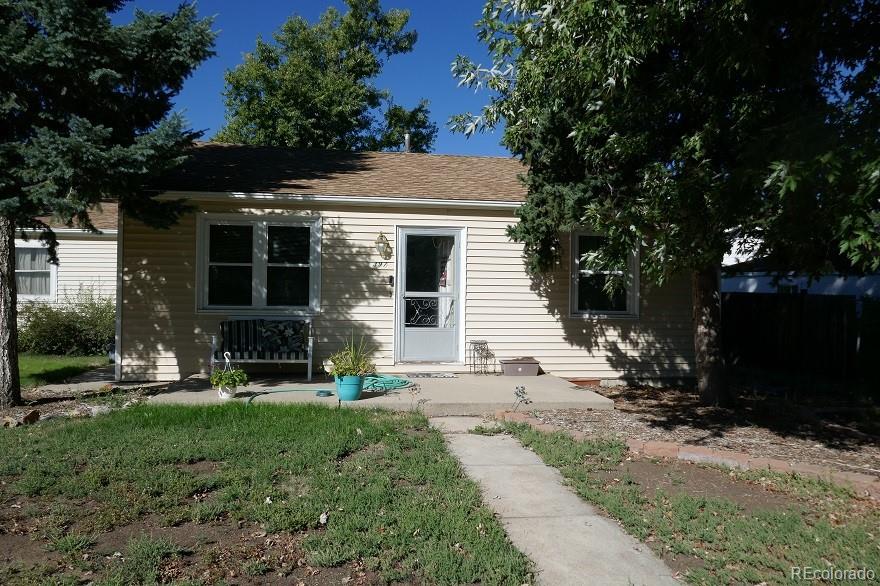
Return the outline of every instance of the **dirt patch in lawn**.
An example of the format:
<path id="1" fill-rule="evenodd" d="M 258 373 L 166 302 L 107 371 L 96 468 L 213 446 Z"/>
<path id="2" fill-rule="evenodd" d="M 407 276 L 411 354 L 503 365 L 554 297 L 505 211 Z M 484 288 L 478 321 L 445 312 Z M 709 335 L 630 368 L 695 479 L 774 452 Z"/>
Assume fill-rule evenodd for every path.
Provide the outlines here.
<path id="1" fill-rule="evenodd" d="M 177 465 L 177 468 L 181 470 L 192 474 L 198 476 L 210 475 L 219 470 L 220 463 L 207 460 L 200 460 L 194 462 L 186 463 Z"/>
<path id="2" fill-rule="evenodd" d="M 660 462 L 646 458 L 624 460 L 616 470 L 595 472 L 596 477 L 609 489 L 621 483 L 630 483 L 638 486 L 640 493 L 650 500 L 659 490 L 670 496 L 682 494 L 698 498 L 717 498 L 729 500 L 742 508 L 745 515 L 760 510 L 782 510 L 795 506 L 804 506 L 801 502 L 789 496 L 773 492 L 765 487 L 731 479 L 729 474 L 721 470 L 684 462 Z M 679 553 L 673 554 L 652 536 L 648 536 L 646 542 L 674 572 L 685 575 L 696 569 L 705 567 L 705 561 L 694 555 Z"/>
<path id="3" fill-rule="evenodd" d="M 717 499 L 729 501 L 741 508 L 743 515 L 751 516 L 761 511 L 802 511 L 806 514 L 823 517 L 833 524 L 843 523 L 848 519 L 877 512 L 878 503 L 869 499 L 854 499 L 837 502 L 826 511 L 820 512 L 816 506 L 816 502 L 778 489 L 773 482 L 748 482 L 723 469 L 688 462 L 657 460 L 649 458 L 633 458 L 621 462 L 617 470 L 596 472 L 596 476 L 604 483 L 606 490 L 619 483 L 627 482 L 637 485 L 641 494 L 651 500 L 659 490 L 669 496 L 685 495 L 696 498 Z M 673 571 L 685 575 L 698 568 L 706 568 L 706 561 L 696 556 L 684 553 L 672 553 L 652 535 L 645 540 Z"/>
<path id="4" fill-rule="evenodd" d="M 873 434 L 870 413 L 880 414 L 878 407 L 869 405 L 859 410 L 836 408 L 832 405 L 794 405 L 784 399 L 762 396 L 740 396 L 730 409 L 700 406 L 697 394 L 689 390 L 642 387 L 603 388 L 593 384 L 590 389 L 615 401 L 615 410 L 597 411 L 573 409 L 536 412 L 535 416 L 542 421 L 598 437 L 613 437 L 672 442 L 745 452 L 756 457 L 766 457 L 820 465 L 839 470 L 880 476 L 880 436 Z"/>
<path id="5" fill-rule="evenodd" d="M 187 523 L 176 526 L 164 526 L 159 516 L 148 516 L 133 523 L 96 535 L 90 535 L 88 547 L 72 553 L 56 552 L 45 534 L 34 527 L 36 520 L 17 519 L 30 526 L 30 532 L 9 533 L 8 517 L 0 535 L 0 580 L 5 584 L 29 584 L 38 576 L 66 577 L 86 582 L 124 572 L 126 564 L 136 563 L 128 559 L 129 545 L 136 539 L 167 540 L 178 550 L 158 563 L 156 571 L 160 583 L 195 581 L 203 583 L 250 584 L 312 584 L 316 585 L 345 584 L 358 585 L 379 583 L 377 576 L 358 562 L 330 568 L 311 566 L 300 544 L 307 533 L 284 533 L 268 534 L 254 524 L 231 520 L 199 524 Z"/>
<path id="6" fill-rule="evenodd" d="M 98 537 L 93 549 L 95 553 L 114 564 L 125 563 L 125 547 L 130 540 L 145 536 L 154 539 L 166 539 L 180 548 L 180 553 L 163 562 L 160 574 L 166 582 L 189 580 L 200 580 L 206 583 L 295 583 L 305 581 L 311 584 L 340 584 L 345 577 L 351 582 L 358 578 L 355 567 L 319 568 L 308 566 L 299 544 L 304 534 L 269 534 L 252 525 L 233 521 L 200 524 L 190 523 L 172 527 L 164 527 L 154 518 L 149 518 L 140 523 L 119 528 Z"/>
<path id="7" fill-rule="evenodd" d="M 372 460 L 380 459 L 386 448 L 386 445 L 382 442 L 376 442 L 378 443 L 368 444 L 357 450 L 345 454 L 338 459 L 339 461 L 344 463 L 355 462 L 368 462 Z"/>
<path id="8" fill-rule="evenodd" d="M 761 486 L 731 479 L 728 473 L 722 470 L 679 461 L 659 462 L 644 457 L 622 462 L 617 470 L 600 472 L 596 475 L 607 484 L 629 481 L 639 486 L 643 492 L 649 497 L 659 490 L 671 495 L 686 494 L 694 497 L 721 498 L 729 500 L 743 508 L 744 512 L 749 513 L 760 510 L 783 508 L 800 504 L 797 500 L 769 490 Z"/>
<path id="9" fill-rule="evenodd" d="M 27 566 L 33 566 L 47 563 L 54 557 L 58 557 L 52 552 L 47 551 L 45 545 L 26 534 L 0 534 L 0 552 L 4 552 L 0 558 L 0 562 L 5 563 L 17 562 Z"/>

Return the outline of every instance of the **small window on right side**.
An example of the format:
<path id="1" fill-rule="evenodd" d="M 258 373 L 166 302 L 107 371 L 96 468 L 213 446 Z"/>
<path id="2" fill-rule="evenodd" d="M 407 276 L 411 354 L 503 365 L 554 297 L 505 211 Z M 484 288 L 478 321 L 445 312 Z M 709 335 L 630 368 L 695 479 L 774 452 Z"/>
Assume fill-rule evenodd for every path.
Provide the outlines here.
<path id="1" fill-rule="evenodd" d="M 588 233 L 574 233 L 571 240 L 572 254 L 571 297 L 572 312 L 577 315 L 636 317 L 638 305 L 638 279 L 636 254 L 631 254 L 625 266 L 599 268 L 590 259 L 603 247 L 605 236 Z M 606 286 L 609 280 L 614 284 L 611 288 Z"/>

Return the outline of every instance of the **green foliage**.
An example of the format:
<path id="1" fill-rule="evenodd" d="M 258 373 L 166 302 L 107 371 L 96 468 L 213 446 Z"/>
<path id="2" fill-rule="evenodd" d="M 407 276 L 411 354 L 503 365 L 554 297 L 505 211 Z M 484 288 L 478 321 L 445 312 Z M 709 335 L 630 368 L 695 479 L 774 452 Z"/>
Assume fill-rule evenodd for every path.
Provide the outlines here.
<path id="1" fill-rule="evenodd" d="M 210 378 L 211 385 L 215 387 L 234 388 L 247 384 L 248 378 L 244 370 L 240 369 L 234 369 L 226 370 L 218 369 L 211 373 Z"/>
<path id="2" fill-rule="evenodd" d="M 137 10 L 131 23 L 114 26 L 110 15 L 121 10 L 125 0 L 90 2 L 79 0 L 0 0 L 0 191 L 0 240 L 11 244 L 15 230 L 34 229 L 47 246 L 52 260 L 56 260 L 57 237 L 44 218 L 49 215 L 65 226 L 96 230 L 88 213 L 104 199 L 117 199 L 123 212 L 156 227 L 167 227 L 189 208 L 181 201 L 157 201 L 155 192 L 144 189 L 147 183 L 182 162 L 184 149 L 200 134 L 187 129 L 182 116 L 171 113 L 173 100 L 194 68 L 211 55 L 214 38 L 210 19 L 198 19 L 194 4 L 183 4 L 171 14 Z M 0 362 L 0 404 L 20 403 L 15 360 L 17 329 L 15 314 L 16 295 L 9 278 L 15 259 L 11 245 L 0 256 L 0 337 L 11 349 Z"/>
<path id="3" fill-rule="evenodd" d="M 478 33 L 493 55 L 493 66 L 483 68 L 460 56 L 452 68 L 465 86 L 488 88 L 492 95 L 481 115 L 461 114 L 452 121 L 458 130 L 470 133 L 505 122 L 503 143 L 528 163 L 528 198 L 510 235 L 523 243 L 532 271 L 546 271 L 562 257 L 560 233 L 581 225 L 596 229 L 610 237 L 596 262 L 604 267 L 623 262 L 633 249 L 642 249 L 642 275 L 656 283 L 679 271 L 716 267 L 732 245 L 777 258 L 782 266 L 816 272 L 832 262 L 840 269 L 880 269 L 880 135 L 876 132 L 880 121 L 880 38 L 876 34 L 880 5 L 876 0 L 839 0 L 813 5 L 764 1 L 647 3 L 618 0 L 546 3 L 542 0 L 488 0 Z"/>
<path id="4" fill-rule="evenodd" d="M 330 374 L 335 377 L 350 376 L 361 376 L 375 373 L 375 365 L 370 358 L 375 350 L 369 347 L 365 339 L 362 336 L 359 341 L 355 341 L 353 334 L 351 338 L 344 347 L 329 357 L 329 361 L 333 364 Z"/>
<path id="5" fill-rule="evenodd" d="M 86 356 L 106 354 L 109 346 L 113 341 L 115 334 L 115 305 L 111 299 L 99 296 L 88 290 L 84 290 L 56 305 L 30 301 L 21 307 L 20 318 L 19 349 L 24 352 L 39 354 Z"/>
<path id="6" fill-rule="evenodd" d="M 180 163 L 183 149 L 199 134 L 186 129 L 182 117 L 170 114 L 174 98 L 195 67 L 212 54 L 214 36 L 210 19 L 198 19 L 194 5 L 183 4 L 171 15 L 137 10 L 131 23 L 113 26 L 110 16 L 122 8 L 123 1 L 89 3 L 78 0 L 2 0 L 0 8 L 0 118 L 0 214 L 13 220 L 17 228 L 38 228 L 54 255 L 55 237 L 39 216 L 52 215 L 62 223 L 92 229 L 88 211 L 103 198 L 118 199 L 124 212 L 162 227 L 174 221 L 184 208 L 179 202 L 159 202 L 141 188 L 154 176 Z"/>
<path id="7" fill-rule="evenodd" d="M 274 34 L 274 43 L 258 38 L 255 50 L 246 55 L 242 64 L 226 72 L 226 90 L 227 123 L 213 139 L 219 141 L 247 144 L 349 150 L 400 150 L 404 141 L 404 132 L 410 132 L 413 152 L 431 151 L 437 132 L 437 126 L 430 120 L 427 100 L 410 110 L 395 104 L 390 93 L 372 84 L 389 57 L 411 51 L 417 39 L 416 32 L 404 30 L 409 20 L 409 11 L 394 9 L 384 12 L 378 0 L 345 0 L 350 10 L 344 14 L 331 6 L 313 26 L 303 17 L 293 16 Z"/>

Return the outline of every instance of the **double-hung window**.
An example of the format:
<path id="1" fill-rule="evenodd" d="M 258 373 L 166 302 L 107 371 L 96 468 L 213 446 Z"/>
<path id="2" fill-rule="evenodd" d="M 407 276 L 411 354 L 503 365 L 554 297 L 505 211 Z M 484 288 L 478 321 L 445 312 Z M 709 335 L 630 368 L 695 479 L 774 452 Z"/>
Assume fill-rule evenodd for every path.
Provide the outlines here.
<path id="1" fill-rule="evenodd" d="M 598 268 L 591 258 L 602 248 L 605 237 L 593 233 L 577 232 L 571 236 L 571 307 L 573 315 L 620 317 L 636 317 L 638 313 L 638 261 L 636 253 L 631 254 L 626 263 L 619 266 Z M 608 287 L 609 280 L 613 285 Z"/>
<path id="2" fill-rule="evenodd" d="M 55 298 L 55 266 L 49 262 L 49 251 L 39 243 L 28 243 L 17 243 L 15 250 L 15 277 L 18 296 L 22 299 L 43 300 L 50 300 Z"/>
<path id="3" fill-rule="evenodd" d="M 201 309 L 281 310 L 310 312 L 317 311 L 319 303 L 320 265 L 320 220 L 293 220 L 285 218 L 262 217 L 250 219 L 205 216 L 200 225 Z"/>

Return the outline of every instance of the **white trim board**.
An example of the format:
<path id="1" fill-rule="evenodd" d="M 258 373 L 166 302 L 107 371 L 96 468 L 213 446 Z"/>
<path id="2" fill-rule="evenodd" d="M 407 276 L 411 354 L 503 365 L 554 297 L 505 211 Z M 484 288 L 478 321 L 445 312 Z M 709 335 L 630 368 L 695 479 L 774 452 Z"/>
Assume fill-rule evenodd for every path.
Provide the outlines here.
<path id="1" fill-rule="evenodd" d="M 107 229 L 94 232 L 77 228 L 50 228 L 52 232 L 61 237 L 73 237 L 89 239 L 114 239 L 118 237 L 119 229 Z M 18 231 L 29 235 L 34 235 L 35 238 L 45 230 L 23 229 L 18 229 Z"/>
<path id="2" fill-rule="evenodd" d="M 114 377 L 115 381 L 121 381 L 122 375 L 122 323 L 123 297 L 124 281 L 123 277 L 124 261 L 124 243 L 122 231 L 123 225 L 123 215 L 121 207 L 117 211 L 117 217 L 118 235 L 116 247 L 117 257 L 116 291 L 115 326 L 114 359 Z"/>
<path id="3" fill-rule="evenodd" d="M 524 202 L 512 201 L 495 201 L 406 197 L 321 195 L 247 192 L 165 192 L 155 197 L 160 200 L 189 199 L 204 201 L 260 201 L 273 202 L 342 204 L 372 206 L 431 207 L 485 209 L 503 209 L 514 210 L 520 207 Z"/>

